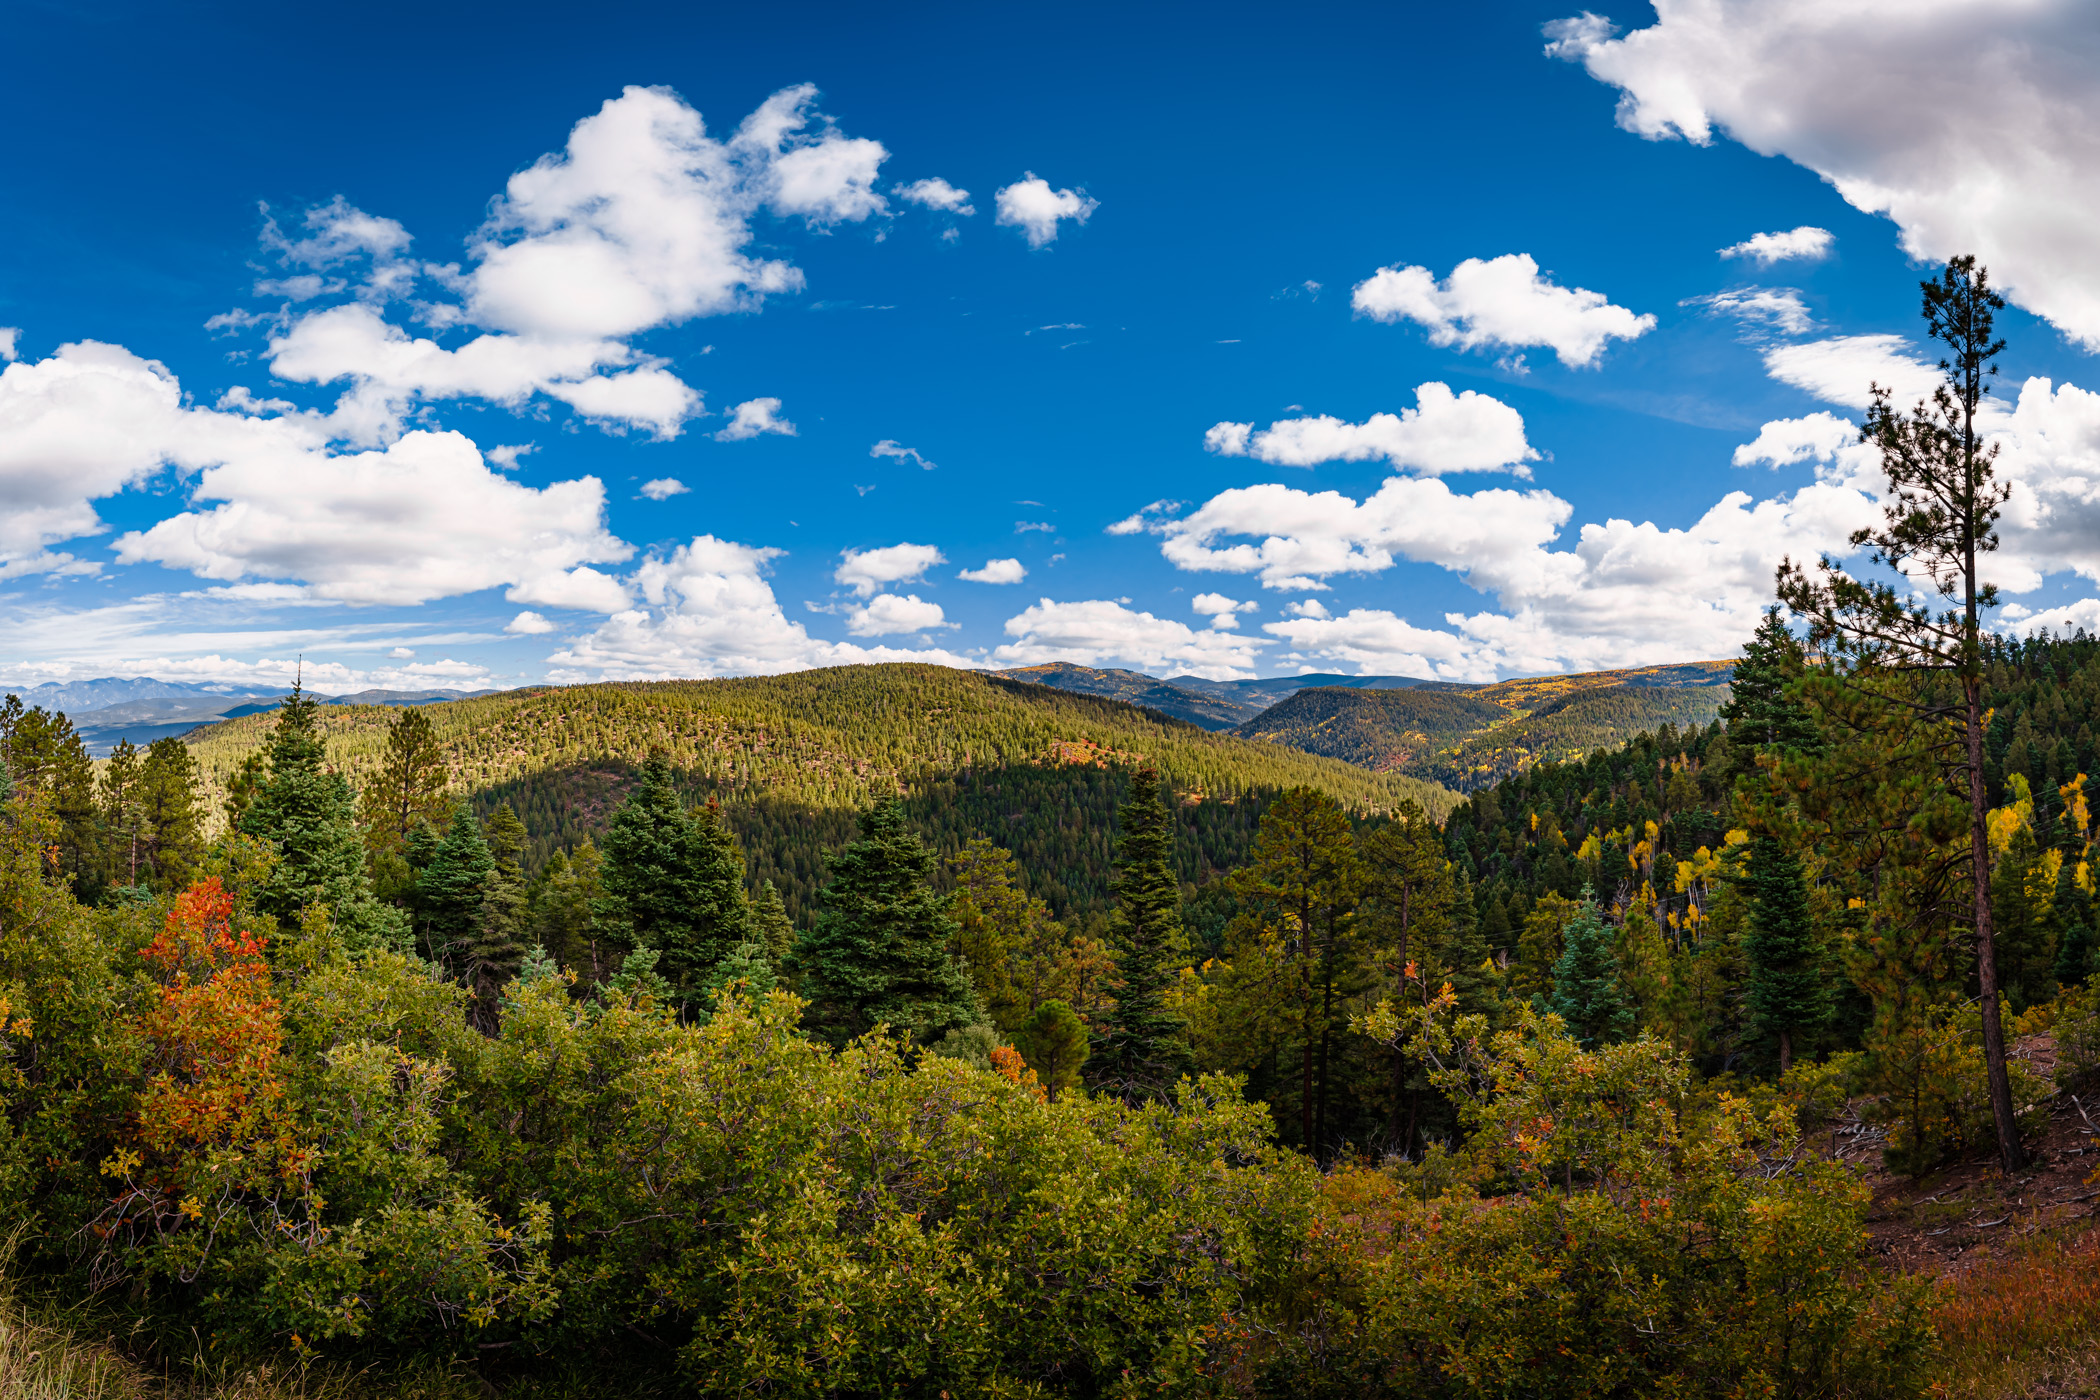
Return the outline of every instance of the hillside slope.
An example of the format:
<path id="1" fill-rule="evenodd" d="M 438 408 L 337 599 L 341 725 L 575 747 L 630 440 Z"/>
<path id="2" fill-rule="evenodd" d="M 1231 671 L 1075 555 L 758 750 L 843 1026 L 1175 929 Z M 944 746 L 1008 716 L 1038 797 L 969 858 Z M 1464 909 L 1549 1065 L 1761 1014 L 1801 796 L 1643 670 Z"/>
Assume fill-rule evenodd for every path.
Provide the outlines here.
<path id="1" fill-rule="evenodd" d="M 1148 707 L 1208 730 L 1227 730 L 1259 713 L 1262 707 L 1228 695 L 1216 695 L 1178 682 L 1170 682 L 1126 669 L 1085 667 L 1062 661 L 990 673 L 1075 693 L 1093 695 Z"/>
<path id="2" fill-rule="evenodd" d="M 1345 760 L 1376 771 L 1413 774 L 1468 793 L 1546 761 L 1563 761 L 1612 747 L 1666 722 L 1679 726 L 1710 723 L 1728 697 L 1732 662 L 1712 661 L 1512 680 L 1472 689 L 1371 690 L 1331 688 L 1304 689 L 1235 729 L 1235 734 Z"/>
<path id="3" fill-rule="evenodd" d="M 1255 718 L 1263 711 L 1310 687 L 1339 687 L 1370 690 L 1425 689 L 1436 691 L 1471 691 L 1482 687 L 1468 683 L 1432 681 L 1400 676 L 1349 676 L 1327 673 L 1232 681 L 1221 681 L 1186 675 L 1163 679 L 1125 669 L 1085 667 L 1062 661 L 994 673 L 1079 693 L 1097 695 L 1143 705 L 1211 730 L 1228 729 Z"/>
<path id="4" fill-rule="evenodd" d="M 631 784 L 633 768 L 654 748 L 663 748 L 693 797 L 716 796 L 745 840 L 755 878 L 774 878 L 802 917 L 821 877 L 823 852 L 849 839 L 851 810 L 875 795 L 903 791 L 922 830 L 945 852 L 980 834 L 1032 856 L 1035 891 L 1063 909 L 1095 908 L 1105 896 L 1113 821 L 1125 767 L 1140 756 L 1154 761 L 1183 798 L 1182 872 L 1191 881 L 1240 861 L 1268 794 L 1300 784 L 1323 790 L 1360 814 L 1376 815 L 1413 800 L 1440 820 L 1458 800 L 1449 790 L 1407 775 L 1374 772 L 1333 759 L 1217 733 L 1130 705 L 980 673 L 902 664 L 840 668 L 734 680 L 609 684 L 512 692 L 425 707 L 450 762 L 455 789 L 482 811 L 508 800 L 526 822 L 534 859 L 600 830 Z M 318 714 L 333 762 L 356 784 L 376 770 L 394 708 L 339 705 Z M 211 725 L 187 738 L 215 793 L 275 722 L 266 714 Z"/>

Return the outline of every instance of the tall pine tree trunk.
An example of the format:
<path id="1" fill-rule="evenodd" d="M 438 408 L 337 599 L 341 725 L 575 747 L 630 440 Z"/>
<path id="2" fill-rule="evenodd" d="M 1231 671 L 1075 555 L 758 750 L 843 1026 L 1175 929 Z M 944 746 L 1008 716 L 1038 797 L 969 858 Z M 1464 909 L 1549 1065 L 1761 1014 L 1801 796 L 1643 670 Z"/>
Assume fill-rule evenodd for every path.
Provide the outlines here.
<path id="1" fill-rule="evenodd" d="M 1988 804 L 1983 775 L 1980 703 L 1981 677 L 1964 676 L 1966 744 L 1971 813 L 1970 834 L 1976 946 L 1988 1090 L 2002 1165 L 2009 1175 L 2026 1164 L 2010 1090 L 2006 1049 L 2001 1017 L 1990 898 L 1990 853 L 1986 822 Z"/>

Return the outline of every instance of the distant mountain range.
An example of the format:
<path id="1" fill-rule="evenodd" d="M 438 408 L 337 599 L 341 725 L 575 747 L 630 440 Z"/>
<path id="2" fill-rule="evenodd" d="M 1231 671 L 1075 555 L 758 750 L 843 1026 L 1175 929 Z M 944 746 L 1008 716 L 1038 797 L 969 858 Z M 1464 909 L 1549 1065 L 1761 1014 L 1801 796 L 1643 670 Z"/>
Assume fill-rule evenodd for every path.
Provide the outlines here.
<path id="1" fill-rule="evenodd" d="M 1145 707 L 1213 732 L 1280 745 L 1380 772 L 1422 778 L 1465 793 L 1540 763 L 1577 758 L 1661 725 L 1709 724 L 1727 698 L 1732 662 L 1711 661 L 1471 684 L 1398 676 L 1348 676 L 1328 672 L 1223 682 L 1185 675 L 1161 678 L 1126 669 L 1094 668 L 1059 662 L 987 673 L 998 677 Z M 122 739 L 137 745 L 279 708 L 282 693 L 275 687 L 113 677 L 0 690 L 31 704 L 68 713 L 94 757 L 104 757 Z M 424 705 L 500 694 L 499 690 L 371 690 L 321 698 L 326 705 Z"/>
<path id="2" fill-rule="evenodd" d="M 1264 679 L 1218 681 L 1185 675 L 1162 679 L 1129 670 L 1091 668 L 1060 662 L 1004 670 L 998 674 L 1066 690 L 1140 704 L 1215 731 L 1234 728 L 1305 689 L 1334 687 L 1369 690 L 1403 690 L 1418 689 L 1461 691 L 1481 688 L 1473 685 L 1396 676 L 1350 676 L 1322 673 Z"/>
<path id="3" fill-rule="evenodd" d="M 20 696 L 25 706 L 66 713 L 94 757 L 104 757 L 124 738 L 141 748 L 161 737 L 180 736 L 201 726 L 279 708 L 284 693 L 281 687 L 220 683 L 170 682 L 147 677 L 110 677 L 78 682 L 48 683 L 31 687 L 0 687 L 0 693 Z M 422 705 L 499 693 L 494 690 L 435 690 L 403 691 L 370 689 L 352 694 L 316 697 L 325 705 Z"/>
<path id="4" fill-rule="evenodd" d="M 998 674 L 1146 706 L 1209 728 L 1347 761 L 1362 767 L 1424 778 L 1463 792 L 1477 790 L 1541 762 L 1575 759 L 1667 724 L 1709 724 L 1728 699 L 1733 662 L 1713 661 L 1519 679 L 1487 684 L 1440 682 L 1404 677 L 1318 674 L 1226 682 L 1183 676 L 1161 679 L 1126 670 L 1103 670 L 1060 663 L 1021 668 Z"/>

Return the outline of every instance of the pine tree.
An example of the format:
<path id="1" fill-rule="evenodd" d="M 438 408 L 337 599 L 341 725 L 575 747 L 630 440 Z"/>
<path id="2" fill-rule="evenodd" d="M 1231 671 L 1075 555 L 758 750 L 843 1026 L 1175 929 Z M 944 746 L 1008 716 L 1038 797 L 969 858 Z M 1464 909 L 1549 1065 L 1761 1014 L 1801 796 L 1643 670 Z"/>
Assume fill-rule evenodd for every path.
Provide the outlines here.
<path id="1" fill-rule="evenodd" d="M 1768 833 L 1753 837 L 1743 882 L 1748 899 L 1748 926 L 1743 947 L 1749 963 L 1748 1002 L 1757 1029 L 1777 1040 L 1780 1072 L 1790 1069 L 1797 1038 L 1823 1025 L 1829 1014 L 1828 982 L 1813 929 L 1808 890 L 1797 853 Z"/>
<path id="2" fill-rule="evenodd" d="M 82 739 L 65 715 L 34 707 L 21 711 L 19 698 L 10 696 L 9 718 L 0 723 L 6 734 L 5 756 L 19 791 L 34 793 L 58 831 L 52 846 L 58 870 L 72 879 L 75 896 L 90 904 L 99 898 L 104 874 L 100 807 L 97 802 L 94 766 Z"/>
<path id="3" fill-rule="evenodd" d="M 102 842 L 107 862 L 107 879 L 113 884 L 129 887 L 139 886 L 142 868 L 150 869 L 153 832 L 145 803 L 143 761 L 139 751 L 126 739 L 120 739 L 105 762 L 101 778 L 99 802 L 103 832 Z"/>
<path id="4" fill-rule="evenodd" d="M 1040 1005 L 1014 1034 L 1015 1048 L 1053 1099 L 1080 1082 L 1081 1072 L 1091 1053 L 1086 1025 L 1066 1002 L 1054 999 Z"/>
<path id="5" fill-rule="evenodd" d="M 264 750 L 268 772 L 239 816 L 239 832 L 271 842 L 279 859 L 256 899 L 257 908 L 290 927 L 311 905 L 327 909 L 334 929 L 351 952 L 401 942 L 406 918 L 374 901 L 367 877 L 363 841 L 357 829 L 348 781 L 327 767 L 325 746 L 318 729 L 318 703 L 296 686 L 281 708 Z"/>
<path id="6" fill-rule="evenodd" d="M 1250 864 L 1232 876 L 1247 913 L 1235 953 L 1236 973 L 1255 980 L 1241 981 L 1238 994 L 1263 1003 L 1249 1019 L 1286 1023 L 1298 1042 L 1300 1144 L 1309 1152 L 1320 1151 L 1325 1142 L 1332 1048 L 1337 1035 L 1346 1031 L 1348 999 L 1367 985 L 1364 947 L 1356 924 L 1362 872 L 1348 815 L 1328 796 L 1302 786 L 1280 794 L 1263 814 Z"/>
<path id="7" fill-rule="evenodd" d="M 2027 1160 L 2010 1086 L 1990 899 L 1989 804 L 1984 744 L 1987 627 L 1982 614 L 1998 602 L 1997 587 L 1982 574 L 1986 557 L 1999 543 L 1994 527 L 2011 488 L 1995 478 L 1996 446 L 1987 442 L 1978 421 L 2005 342 L 1994 338 L 1994 313 L 2005 305 L 1972 255 L 1950 259 L 1938 278 L 1922 283 L 1922 310 L 1930 334 L 1949 351 L 1933 398 L 1908 414 L 1896 410 L 1891 391 L 1875 385 L 1863 437 L 1880 447 L 1885 480 L 1883 525 L 1855 532 L 1850 544 L 1865 547 L 1884 576 L 1862 581 L 1826 556 L 1816 578 L 1787 558 L 1776 576 L 1780 601 L 1809 623 L 1810 637 L 1833 657 L 1867 668 L 1943 677 L 1946 701 L 1913 716 L 1952 720 L 1962 736 L 1958 761 L 1942 764 L 1943 781 L 1966 801 L 1969 878 L 1987 1090 L 2003 1170 L 2017 1172 Z M 1938 610 L 1913 598 L 1927 582 L 1938 597 Z"/>
<path id="8" fill-rule="evenodd" d="M 861 837 L 831 861 L 831 882 L 825 887 L 816 927 L 799 942 L 790 959 L 790 973 L 800 977 L 812 1027 L 834 1044 L 841 1044 L 882 1024 L 913 1036 L 920 1045 L 933 1045 L 951 1030 L 985 1020 L 968 978 L 950 951 L 957 930 L 931 887 L 935 859 L 908 826 L 901 801 L 889 798 L 861 814 Z"/>
<path id="9" fill-rule="evenodd" d="M 1172 869 L 1174 824 L 1163 800 L 1159 773 L 1148 765 L 1135 774 L 1120 814 L 1113 893 L 1115 905 L 1109 936 L 1117 967 L 1111 989 L 1116 1001 L 1092 1046 L 1092 1082 L 1131 1101 L 1164 1096 L 1193 1066 L 1185 1019 L 1166 1001 L 1185 951 L 1179 886 Z"/>
<path id="10" fill-rule="evenodd" d="M 229 829 L 238 832 L 243 831 L 246 814 L 269 775 L 268 758 L 265 750 L 256 750 L 245 755 L 237 769 L 228 778 L 222 808 Z"/>
<path id="11" fill-rule="evenodd" d="M 605 835 L 602 880 L 607 893 L 619 900 L 634 944 L 647 944 L 661 951 L 661 971 L 684 998 L 698 995 L 718 961 L 750 937 L 749 906 L 743 892 L 744 862 L 735 840 L 712 802 L 696 816 L 687 813 L 673 786 L 668 764 L 659 754 L 645 763 L 641 784 L 614 815 Z"/>
<path id="12" fill-rule="evenodd" d="M 483 899 L 495 862 L 480 827 L 466 808 L 456 808 L 445 834 L 417 881 L 417 912 L 420 938 L 426 958 L 463 975 L 470 969 L 479 928 Z"/>
<path id="13" fill-rule="evenodd" d="M 1581 1046 L 1594 1049 L 1626 1039 L 1633 1029 L 1634 1015 L 1621 987 L 1619 968 L 1613 955 L 1613 934 L 1600 918 L 1591 889 L 1585 889 L 1582 901 L 1563 931 L 1563 950 L 1553 972 L 1553 991 L 1546 1008 L 1561 1016 L 1571 1037 Z"/>
<path id="14" fill-rule="evenodd" d="M 948 910 L 958 929 L 955 950 L 994 1023 L 1011 1030 L 1028 1014 L 1012 978 L 1014 958 L 1025 944 L 1032 903 L 1022 887 L 1020 866 L 1007 849 L 994 845 L 988 838 L 975 837 L 947 863 L 957 882 Z"/>
<path id="15" fill-rule="evenodd" d="M 427 713 L 419 707 L 404 707 L 388 730 L 379 768 L 360 793 L 359 814 L 375 887 L 383 899 L 404 904 L 412 904 L 415 875 L 407 848 L 410 836 L 421 825 L 438 825 L 448 821 L 450 804 L 446 794 L 449 775 L 447 762 Z"/>
<path id="16" fill-rule="evenodd" d="M 449 804 L 446 795 L 450 769 L 427 712 L 416 705 L 402 708 L 388 732 L 378 771 L 360 792 L 359 817 L 372 852 L 402 853 L 409 833 L 420 820 L 436 824 L 445 820 Z"/>
<path id="17" fill-rule="evenodd" d="M 188 745 L 175 736 L 155 740 L 148 749 L 142 767 L 142 800 L 151 837 L 150 861 L 157 888 L 173 891 L 187 886 L 204 857 L 203 808 L 201 773 Z"/>
<path id="18" fill-rule="evenodd" d="M 616 973 L 628 949 L 617 920 L 607 916 L 608 899 L 601 880 L 602 860 L 587 836 L 570 852 L 555 852 L 543 874 L 534 908 L 534 926 L 538 939 L 586 986 L 606 981 Z"/>
<path id="19" fill-rule="evenodd" d="M 1370 902 L 1370 921 L 1379 938 L 1391 946 L 1395 960 L 1404 965 L 1416 953 L 1411 941 L 1417 932 L 1436 934 L 1447 926 L 1454 893 L 1452 874 L 1444 851 L 1442 836 L 1419 808 L 1410 803 L 1361 844 L 1364 891 Z M 1501 934 L 1508 935 L 1508 919 L 1497 900 Z"/>

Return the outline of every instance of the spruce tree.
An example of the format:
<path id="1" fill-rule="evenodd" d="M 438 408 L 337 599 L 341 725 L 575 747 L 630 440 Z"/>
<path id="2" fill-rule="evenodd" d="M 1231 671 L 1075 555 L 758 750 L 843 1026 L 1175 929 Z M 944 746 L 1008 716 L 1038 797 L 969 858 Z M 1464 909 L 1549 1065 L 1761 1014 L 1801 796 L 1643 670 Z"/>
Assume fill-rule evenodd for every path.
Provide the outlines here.
<path id="1" fill-rule="evenodd" d="M 1748 925 L 1743 944 L 1749 967 L 1747 998 L 1755 1026 L 1776 1040 L 1781 1074 L 1790 1069 L 1797 1038 L 1822 1026 L 1829 1014 L 1829 980 L 1823 967 L 1812 923 L 1807 884 L 1797 854 L 1771 834 L 1760 834 L 1752 840 L 1743 886 L 1748 898 Z"/>
<path id="2" fill-rule="evenodd" d="M 1561 1016 L 1571 1037 L 1584 1048 L 1594 1049 L 1626 1039 L 1634 1027 L 1634 1016 L 1620 983 L 1620 970 L 1613 954 L 1613 931 L 1602 922 L 1591 889 L 1585 888 L 1581 903 L 1563 931 L 1562 952 L 1553 972 L 1553 991 L 1546 1008 Z"/>
<path id="3" fill-rule="evenodd" d="M 2094 911 L 2091 899 L 2076 877 L 2076 859 L 2067 855 L 2060 869 L 2052 909 L 2057 935 L 2057 953 L 2053 976 L 2064 987 L 2084 986 L 2096 969 L 2096 943 Z"/>
<path id="4" fill-rule="evenodd" d="M 783 963 L 795 942 L 795 930 L 779 891 L 769 878 L 763 884 L 751 907 L 751 931 L 753 940 L 763 946 L 768 961 L 776 971 Z"/>
<path id="5" fill-rule="evenodd" d="M 464 806 L 456 809 L 443 838 L 419 876 L 417 887 L 417 911 L 420 937 L 426 958 L 464 976 L 472 965 L 474 947 L 479 934 L 483 899 L 495 862 L 481 829 Z"/>
<path id="6" fill-rule="evenodd" d="M 1786 694 L 1786 686 L 1801 675 L 1805 663 L 1803 646 L 1782 621 L 1780 609 L 1775 605 L 1767 613 L 1733 669 L 1729 702 L 1720 708 L 1720 717 L 1728 722 L 1732 762 L 1737 773 L 1754 771 L 1756 753 L 1774 750 L 1810 751 L 1817 747 L 1819 737 L 1815 721 L 1804 705 Z"/>
<path id="7" fill-rule="evenodd" d="M 931 1046 L 951 1030 L 985 1021 L 968 978 L 950 951 L 957 930 L 931 886 L 936 860 L 909 828 L 900 799 L 879 802 L 860 816 L 861 835 L 831 863 L 831 881 L 822 892 L 817 924 L 797 945 L 790 959 L 790 973 L 799 977 L 812 1028 L 833 1044 L 842 1044 L 882 1024 L 913 1036 L 921 1046 Z"/>
<path id="8" fill-rule="evenodd" d="M 755 940 L 736 946 L 713 967 L 699 999 L 709 1013 L 719 1009 L 721 1001 L 733 991 L 747 998 L 761 997 L 774 990 L 778 984 L 776 972 L 765 945 Z"/>
<path id="9" fill-rule="evenodd" d="M 646 944 L 661 952 L 660 971 L 684 998 L 697 996 L 717 963 L 750 936 L 750 913 L 743 886 L 744 860 L 715 803 L 688 815 L 674 787 L 667 761 L 653 754 L 644 766 L 642 782 L 612 818 L 604 839 L 602 880 L 607 893 L 619 901 L 633 945 Z"/>
<path id="10" fill-rule="evenodd" d="M 482 884 L 479 906 L 464 952 L 464 981 L 475 993 L 484 1028 L 493 1032 L 503 987 L 516 975 L 525 958 L 528 914 L 521 860 L 526 830 L 507 804 L 499 804 L 483 828 L 491 864 Z"/>
<path id="11" fill-rule="evenodd" d="M 617 1000 L 647 998 L 658 1007 L 669 1008 L 674 1005 L 675 992 L 668 982 L 655 970 L 660 956 L 655 949 L 643 946 L 628 950 L 616 972 L 600 984 L 597 995 L 601 1005 L 611 1005 Z"/>
<path id="12" fill-rule="evenodd" d="M 238 831 L 271 843 L 280 859 L 256 899 L 257 908 L 290 927 L 309 906 L 327 908 L 332 926 L 350 952 L 404 941 L 406 918 L 374 900 L 367 877 L 364 846 L 356 825 L 352 795 L 347 779 L 327 767 L 325 745 L 318 730 L 318 703 L 296 686 L 279 711 L 263 751 L 268 771 L 239 815 Z"/>
<path id="13" fill-rule="evenodd" d="M 1133 1101 L 1164 1096 L 1193 1065 L 1184 1018 L 1166 1003 L 1184 950 L 1180 889 L 1171 867 L 1174 823 L 1164 803 L 1158 771 L 1147 765 L 1135 774 L 1120 814 L 1112 894 L 1116 903 L 1108 937 L 1115 956 L 1114 1005 L 1094 1038 L 1091 1079 L 1097 1086 Z"/>

